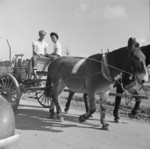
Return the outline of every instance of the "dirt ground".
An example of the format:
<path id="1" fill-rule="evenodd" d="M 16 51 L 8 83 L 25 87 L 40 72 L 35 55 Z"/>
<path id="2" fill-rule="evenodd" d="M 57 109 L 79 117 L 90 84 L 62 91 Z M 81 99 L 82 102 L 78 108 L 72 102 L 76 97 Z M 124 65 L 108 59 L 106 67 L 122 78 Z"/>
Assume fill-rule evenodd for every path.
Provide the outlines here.
<path id="1" fill-rule="evenodd" d="M 48 118 L 48 109 L 42 108 L 37 101 L 33 98 L 29 98 L 28 94 L 23 96 L 15 116 L 16 118 L 16 133 L 21 133 L 21 138 L 19 142 L 10 148 L 17 149 L 61 149 L 120 149 L 150 149 L 150 123 L 148 122 L 138 120 L 134 120 L 127 118 L 121 118 L 121 122 L 118 124 L 113 122 L 113 116 L 108 113 L 106 117 L 110 125 L 111 129 L 110 131 L 105 131 L 101 129 L 99 118 L 100 117 L 98 112 L 95 113 L 93 118 L 91 118 L 83 123 L 79 123 L 78 120 L 79 115 L 83 114 L 85 109 L 83 107 L 77 106 L 72 105 L 68 114 L 63 113 L 64 117 L 64 121 L 60 122 L 56 120 L 52 120 Z M 67 102 L 62 100 L 61 105 L 62 109 L 64 109 L 64 103 Z"/>

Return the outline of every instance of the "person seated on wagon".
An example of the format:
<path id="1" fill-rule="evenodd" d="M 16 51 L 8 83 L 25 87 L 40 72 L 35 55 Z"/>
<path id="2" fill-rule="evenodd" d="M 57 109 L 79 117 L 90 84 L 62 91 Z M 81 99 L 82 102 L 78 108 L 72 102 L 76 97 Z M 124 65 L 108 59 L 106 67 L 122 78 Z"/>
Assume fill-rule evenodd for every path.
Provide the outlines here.
<path id="1" fill-rule="evenodd" d="M 33 41 L 32 45 L 33 53 L 32 61 L 33 59 L 33 72 L 36 79 L 37 76 L 36 72 L 37 70 L 37 61 L 40 57 L 45 56 L 49 53 L 47 53 L 48 44 L 44 39 L 47 33 L 43 30 L 40 30 L 39 33 L 39 39 L 38 39 L 34 41 Z"/>
<path id="2" fill-rule="evenodd" d="M 61 47 L 61 43 L 59 41 L 59 37 L 57 33 L 53 32 L 51 32 L 50 35 L 50 37 L 52 41 L 54 44 L 53 48 L 53 52 L 51 54 L 47 55 L 46 56 L 52 59 L 52 61 L 56 59 L 61 56 L 61 50 L 62 52 Z"/>

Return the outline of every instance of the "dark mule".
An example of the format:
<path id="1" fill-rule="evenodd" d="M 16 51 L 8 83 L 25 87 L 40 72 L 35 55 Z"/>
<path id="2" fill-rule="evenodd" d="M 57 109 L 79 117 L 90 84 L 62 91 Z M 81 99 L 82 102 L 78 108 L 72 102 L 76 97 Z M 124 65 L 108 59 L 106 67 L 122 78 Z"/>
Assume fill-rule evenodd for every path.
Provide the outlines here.
<path id="1" fill-rule="evenodd" d="M 121 80 L 121 82 L 117 83 L 116 86 L 117 87 L 116 90 L 117 93 L 123 93 L 123 89 L 124 88 L 130 92 L 132 94 L 134 94 L 139 95 L 138 90 L 137 90 L 134 88 L 133 88 L 135 84 L 135 80 L 130 80 L 128 75 L 124 74 L 123 78 L 125 78 Z M 119 116 L 118 112 L 121 101 L 121 97 L 120 96 L 116 96 L 115 100 L 115 104 L 114 111 L 113 113 L 115 118 L 114 120 L 117 122 L 119 122 L 120 117 Z M 148 46 L 143 46 L 142 45 L 141 50 L 144 54 L 146 58 L 146 66 L 150 65 L 150 45 L 146 45 Z M 135 98 L 135 105 L 133 109 L 131 114 L 134 115 L 136 115 L 138 112 L 140 108 L 141 99 L 139 98 Z M 121 87 L 123 86 L 123 88 Z M 122 86 L 121 84 L 122 83 Z"/>
<path id="2" fill-rule="evenodd" d="M 77 74 L 72 74 L 72 72 L 77 63 L 80 63 L 83 58 L 75 57 L 61 57 L 56 60 L 49 66 L 45 93 L 50 93 L 56 106 L 58 118 L 62 118 L 61 108 L 58 102 L 58 97 L 65 87 L 67 87 L 75 92 L 82 92 L 88 94 L 89 106 L 89 111 L 79 117 L 79 121 L 82 122 L 89 118 L 90 115 L 94 113 L 96 109 L 95 94 L 99 93 L 100 95 L 101 119 L 100 119 L 103 129 L 109 129 L 109 125 L 107 123 L 105 119 L 106 101 L 107 101 L 108 95 L 113 86 L 113 84 L 120 74 L 122 72 L 132 75 L 134 74 L 137 81 L 141 84 L 146 81 L 148 81 L 148 75 L 145 64 L 145 58 L 144 54 L 140 50 L 139 45 L 134 39 L 130 38 L 128 42 L 128 48 L 124 47 L 110 52 L 106 55 L 100 54 L 93 55 L 86 59 L 82 64 L 76 73 Z M 50 106 L 50 112 L 55 108 Z"/>
<path id="3" fill-rule="evenodd" d="M 117 82 L 115 86 L 116 88 L 116 93 L 123 93 L 123 91 L 124 89 L 128 90 L 131 94 L 139 95 L 138 91 L 134 88 L 132 88 L 136 83 L 134 79 L 130 80 L 129 76 L 125 73 L 121 76 L 123 77 L 121 81 L 120 80 L 118 84 Z M 120 117 L 119 116 L 118 112 L 121 101 L 121 97 L 120 96 L 116 96 L 115 100 L 115 104 L 114 111 L 113 113 L 115 118 L 115 122 L 119 122 Z M 141 47 L 141 51 L 143 52 L 146 57 L 146 66 L 150 65 L 150 45 L 145 46 Z M 140 109 L 140 105 L 141 101 L 140 98 L 135 98 L 135 105 L 131 113 L 132 115 L 136 115 L 137 114 L 139 109 Z M 64 112 L 68 112 L 71 102 L 72 98 L 75 93 L 76 92 L 69 92 L 69 94 L 66 105 L 64 110 L 66 111 Z M 86 111 L 88 111 L 87 94 L 83 94 L 84 104 L 85 102 L 85 107 Z M 122 85 L 124 88 L 123 90 Z"/>

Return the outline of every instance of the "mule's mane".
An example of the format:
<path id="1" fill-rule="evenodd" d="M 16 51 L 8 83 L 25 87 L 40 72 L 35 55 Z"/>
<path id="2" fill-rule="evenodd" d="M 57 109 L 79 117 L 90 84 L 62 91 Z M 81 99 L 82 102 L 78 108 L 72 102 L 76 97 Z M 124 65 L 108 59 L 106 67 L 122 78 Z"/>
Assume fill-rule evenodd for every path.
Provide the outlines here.
<path id="1" fill-rule="evenodd" d="M 100 53 L 96 54 L 93 55 L 88 57 L 88 59 L 92 59 L 91 60 L 93 59 L 100 62 L 101 60 L 101 58 L 102 54 Z"/>
<path id="2" fill-rule="evenodd" d="M 118 54 L 126 52 L 128 50 L 127 47 L 122 47 L 111 51 L 111 53 L 115 53 L 116 54 L 117 53 Z"/>
<path id="3" fill-rule="evenodd" d="M 117 49 L 107 53 L 114 53 L 118 55 L 120 55 L 120 53 L 123 53 L 127 51 L 127 47 L 124 47 Z M 102 53 L 99 53 L 95 54 L 91 56 L 87 57 L 90 59 L 93 59 L 97 61 L 101 61 L 101 57 Z"/>

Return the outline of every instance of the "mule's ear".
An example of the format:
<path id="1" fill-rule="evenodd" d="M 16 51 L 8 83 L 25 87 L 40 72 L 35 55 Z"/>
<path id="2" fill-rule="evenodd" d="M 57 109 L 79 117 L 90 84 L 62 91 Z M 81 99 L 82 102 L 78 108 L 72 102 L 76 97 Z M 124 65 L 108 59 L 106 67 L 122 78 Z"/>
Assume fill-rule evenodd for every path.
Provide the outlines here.
<path id="1" fill-rule="evenodd" d="M 132 50 L 133 42 L 133 38 L 129 38 L 128 43 L 128 49 L 131 50 Z"/>
<path id="2" fill-rule="evenodd" d="M 140 46 L 138 42 L 137 42 L 135 38 L 129 38 L 128 43 L 128 49 L 131 50 L 135 50 L 136 48 Z"/>

